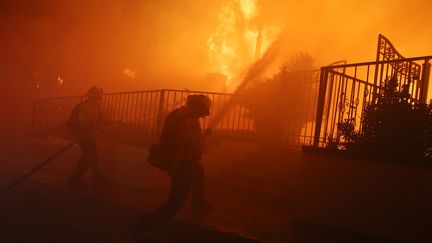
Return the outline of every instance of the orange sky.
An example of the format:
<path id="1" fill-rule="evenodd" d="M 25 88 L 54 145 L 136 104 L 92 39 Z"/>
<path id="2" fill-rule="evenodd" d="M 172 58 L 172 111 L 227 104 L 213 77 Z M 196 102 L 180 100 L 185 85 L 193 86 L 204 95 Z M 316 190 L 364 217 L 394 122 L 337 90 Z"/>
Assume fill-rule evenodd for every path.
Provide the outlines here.
<path id="1" fill-rule="evenodd" d="M 0 11 L 0 26 L 2 30 L 1 63 L 2 82 L 18 82 L 12 80 L 19 79 L 31 86 L 34 82 L 34 74 L 39 73 L 39 80 L 56 80 L 57 76 L 62 76 L 65 85 L 76 84 L 74 92 L 94 83 L 104 86 L 109 90 L 141 89 L 160 87 L 189 88 L 198 87 L 207 73 L 223 72 L 213 56 L 209 55 L 208 39 L 219 30 L 221 11 L 231 2 L 242 0 L 197 1 L 193 0 L 161 1 L 118 0 L 100 1 L 93 0 L 72 2 L 68 1 L 40 0 L 35 3 L 21 0 L 13 1 L 2 1 Z M 432 1 L 372 0 L 331 0 L 281 1 L 271 0 L 263 1 L 243 0 L 257 5 L 253 18 L 236 20 L 236 32 L 227 32 L 236 55 L 229 66 L 240 62 L 246 66 L 252 62 L 250 48 L 246 50 L 245 42 L 231 39 L 243 37 L 246 31 L 256 31 L 259 26 L 275 30 L 267 41 L 276 38 L 275 33 L 284 33 L 281 55 L 288 57 L 297 51 L 307 51 L 315 58 L 317 67 L 337 60 L 346 59 L 350 62 L 369 61 L 374 59 L 378 32 L 387 36 L 404 56 L 432 55 L 432 36 L 429 13 L 432 8 Z M 124 74 L 125 68 L 134 73 L 135 79 Z"/>

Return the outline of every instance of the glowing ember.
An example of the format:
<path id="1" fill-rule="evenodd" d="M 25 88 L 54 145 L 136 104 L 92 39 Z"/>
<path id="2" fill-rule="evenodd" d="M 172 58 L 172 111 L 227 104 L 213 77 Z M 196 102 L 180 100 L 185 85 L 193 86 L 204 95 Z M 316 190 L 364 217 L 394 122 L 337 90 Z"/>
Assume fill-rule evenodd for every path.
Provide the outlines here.
<path id="1" fill-rule="evenodd" d="M 37 72 L 33 75 L 35 75 L 35 80 L 36 78 L 35 83 L 35 88 L 40 88 L 39 75 L 39 73 Z"/>
<path id="2" fill-rule="evenodd" d="M 59 77 L 57 77 L 57 85 L 60 86 L 64 84 L 64 82 L 63 78 Z"/>
<path id="3" fill-rule="evenodd" d="M 125 75 L 132 79 L 135 79 L 136 75 L 136 72 L 131 70 L 127 68 L 122 72 L 125 74 Z"/>

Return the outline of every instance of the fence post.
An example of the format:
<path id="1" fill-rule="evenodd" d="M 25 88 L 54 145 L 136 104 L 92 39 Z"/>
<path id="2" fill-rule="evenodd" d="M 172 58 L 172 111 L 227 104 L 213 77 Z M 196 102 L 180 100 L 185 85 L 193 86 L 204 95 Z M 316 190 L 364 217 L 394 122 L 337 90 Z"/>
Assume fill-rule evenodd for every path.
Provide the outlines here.
<path id="1" fill-rule="evenodd" d="M 378 36 L 377 50 L 376 53 L 376 62 L 374 73 L 374 85 L 372 91 L 371 89 L 372 101 L 373 102 L 375 103 L 376 94 L 377 90 L 376 87 L 378 86 L 377 81 L 378 83 L 378 75 L 380 64 L 378 64 L 380 60 L 381 62 L 380 54 L 381 48 L 381 44 L 383 36 L 380 33 Z M 381 59 L 384 60 L 385 60 L 385 58 Z"/>
<path id="2" fill-rule="evenodd" d="M 421 86 L 421 91 L 420 96 L 421 94 L 420 100 L 421 102 L 426 104 L 427 102 L 428 95 L 429 83 L 430 74 L 431 64 L 429 63 L 429 59 L 426 59 L 422 66 L 422 74 L 421 81 L 422 79 Z"/>
<path id="3" fill-rule="evenodd" d="M 321 132 L 322 119 L 323 117 L 324 109 L 327 84 L 327 77 L 328 71 L 327 73 L 326 67 L 321 67 L 320 76 L 319 96 L 318 97 L 317 108 L 316 119 L 315 128 L 314 141 L 313 145 L 316 147 L 318 146 Z"/>
<path id="4" fill-rule="evenodd" d="M 160 132 L 162 128 L 163 122 L 163 118 L 165 99 L 165 89 L 162 89 L 160 92 L 160 96 L 158 109 L 157 120 L 157 127 L 156 134 L 158 135 Z"/>

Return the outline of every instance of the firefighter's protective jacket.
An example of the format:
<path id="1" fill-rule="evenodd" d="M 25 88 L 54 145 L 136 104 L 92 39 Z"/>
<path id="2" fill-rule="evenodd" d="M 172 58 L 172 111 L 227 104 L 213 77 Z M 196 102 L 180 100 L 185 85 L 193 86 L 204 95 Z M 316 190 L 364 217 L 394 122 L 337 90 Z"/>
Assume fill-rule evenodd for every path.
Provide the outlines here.
<path id="1" fill-rule="evenodd" d="M 202 156 L 202 149 L 203 145 L 201 133 L 201 127 L 198 118 L 188 116 L 187 107 L 181 107 L 169 113 L 166 118 L 159 143 L 160 149 L 173 159 L 181 161 L 196 162 L 200 160 Z"/>
<path id="2" fill-rule="evenodd" d="M 69 130 L 74 134 L 86 134 L 94 132 L 101 125 L 103 117 L 100 105 L 97 101 L 90 99 L 76 105 L 73 110 L 70 119 L 68 123 Z"/>

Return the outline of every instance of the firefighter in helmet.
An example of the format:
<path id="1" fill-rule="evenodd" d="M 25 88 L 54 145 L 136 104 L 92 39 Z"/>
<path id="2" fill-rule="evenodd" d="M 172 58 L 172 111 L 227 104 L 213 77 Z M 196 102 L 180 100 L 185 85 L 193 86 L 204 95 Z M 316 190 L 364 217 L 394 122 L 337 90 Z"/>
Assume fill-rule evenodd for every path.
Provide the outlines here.
<path id="1" fill-rule="evenodd" d="M 90 169 L 92 173 L 92 177 L 93 187 L 97 188 L 101 186 L 106 182 L 99 168 L 99 160 L 95 132 L 101 127 L 103 118 L 101 108 L 101 103 L 103 94 L 103 90 L 97 86 L 93 86 L 88 90 L 85 100 L 74 107 L 68 123 L 69 130 L 74 136 L 78 140 L 82 156 L 71 173 L 68 180 L 68 185 L 73 188 L 79 187 L 82 185 L 80 180 L 85 173 Z"/>
<path id="2" fill-rule="evenodd" d="M 189 95 L 185 106 L 171 111 L 166 117 L 156 153 L 160 155 L 154 155 L 150 154 L 150 157 L 156 157 L 161 161 L 152 161 L 149 157 L 150 163 L 158 163 L 157 167 L 165 170 L 169 175 L 171 179 L 171 189 L 167 200 L 161 206 L 143 216 L 133 234 L 138 234 L 168 219 L 176 214 L 184 204 L 190 191 L 192 191 L 192 209 L 191 213 L 193 218 L 198 220 L 204 215 L 212 211 L 213 207 L 204 199 L 204 172 L 200 163 L 204 141 L 211 132 L 208 128 L 203 134 L 200 126 L 199 119 L 209 115 L 211 103 L 210 99 L 204 95 Z"/>

